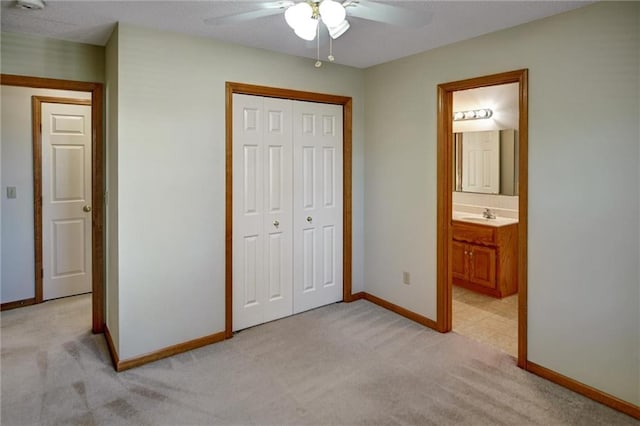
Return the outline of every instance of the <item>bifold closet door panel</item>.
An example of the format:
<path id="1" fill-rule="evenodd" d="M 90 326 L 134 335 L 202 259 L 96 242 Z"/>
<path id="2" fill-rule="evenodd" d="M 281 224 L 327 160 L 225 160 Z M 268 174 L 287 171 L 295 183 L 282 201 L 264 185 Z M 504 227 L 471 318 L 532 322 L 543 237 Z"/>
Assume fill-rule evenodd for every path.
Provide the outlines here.
<path id="1" fill-rule="evenodd" d="M 342 264 L 343 236 L 343 115 L 342 106 L 336 105 L 293 101 L 293 139 L 294 143 L 293 158 L 294 247 L 293 278 L 293 312 L 297 313 L 342 300 L 343 278 Z"/>
<path id="2" fill-rule="evenodd" d="M 292 112 L 291 101 L 264 97 L 265 126 L 264 139 L 265 152 L 263 181 L 264 199 L 264 207 L 263 225 L 265 240 L 264 257 L 265 261 L 264 280 L 266 295 L 264 322 L 292 315 L 293 247 L 293 179 Z"/>
<path id="3" fill-rule="evenodd" d="M 233 143 L 232 152 L 233 182 L 232 186 L 233 208 L 233 330 L 235 331 L 292 314 L 292 228 L 292 140 L 291 101 L 233 94 Z"/>

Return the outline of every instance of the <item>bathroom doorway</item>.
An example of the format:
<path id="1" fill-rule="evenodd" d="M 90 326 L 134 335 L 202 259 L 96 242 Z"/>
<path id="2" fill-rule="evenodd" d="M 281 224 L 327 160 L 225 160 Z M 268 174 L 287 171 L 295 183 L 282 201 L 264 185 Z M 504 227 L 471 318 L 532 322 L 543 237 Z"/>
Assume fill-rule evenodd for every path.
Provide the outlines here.
<path id="1" fill-rule="evenodd" d="M 527 69 L 438 85 L 438 328 L 443 332 L 454 331 L 495 347 L 517 358 L 519 366 L 526 367 L 526 244 L 527 214 L 527 139 L 528 127 L 527 98 Z"/>

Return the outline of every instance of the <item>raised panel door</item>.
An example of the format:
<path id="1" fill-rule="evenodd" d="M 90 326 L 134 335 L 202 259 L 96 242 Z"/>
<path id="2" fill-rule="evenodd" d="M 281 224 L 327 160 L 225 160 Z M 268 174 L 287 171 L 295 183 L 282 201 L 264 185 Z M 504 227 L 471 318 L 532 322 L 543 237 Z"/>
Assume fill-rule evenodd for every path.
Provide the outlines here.
<path id="1" fill-rule="evenodd" d="M 342 181 L 342 146 L 343 142 L 342 125 L 342 106 L 293 101 L 294 178 L 293 182 L 294 206 L 294 262 L 293 275 L 294 303 L 293 312 L 297 313 L 342 300 L 343 279 L 342 274 Z"/>
<path id="2" fill-rule="evenodd" d="M 233 281 L 233 331 L 238 330 L 337 301 L 342 300 L 342 106 L 337 106 L 233 94 L 233 181 L 232 185 L 233 209 Z"/>
<path id="3" fill-rule="evenodd" d="M 500 190 L 500 142 L 499 131 L 480 131 L 478 132 L 468 132 L 463 134 L 462 145 L 462 161 L 463 163 L 462 190 L 466 192 L 473 192 L 498 194 Z"/>
<path id="4" fill-rule="evenodd" d="M 452 271 L 453 277 L 463 280 L 468 280 L 467 261 L 467 245 L 463 243 L 456 241 L 452 241 Z"/>
<path id="5" fill-rule="evenodd" d="M 292 314 L 292 279 L 293 243 L 292 236 L 293 226 L 292 199 L 293 195 L 292 184 L 292 138 L 291 105 L 290 101 L 280 99 L 264 98 L 264 115 L 266 122 L 263 132 L 263 142 L 265 151 L 264 170 L 262 185 L 265 195 L 264 199 L 265 205 L 263 220 L 263 227 L 266 240 L 264 258 L 266 270 L 264 271 L 265 303 L 263 322 L 271 321 Z"/>
<path id="6" fill-rule="evenodd" d="M 496 289 L 496 250 L 493 248 L 474 245 L 469 245 L 469 281 L 476 284 L 489 288 Z"/>
<path id="7" fill-rule="evenodd" d="M 263 283 L 264 259 L 264 234 L 263 230 L 264 192 L 262 188 L 264 159 L 263 128 L 263 100 L 242 95 L 234 95 L 233 104 L 233 145 L 232 150 L 234 175 L 232 192 L 233 200 L 233 233 L 232 237 L 233 255 L 233 330 L 235 331 L 261 323 L 264 313 L 265 289 Z"/>
<path id="8" fill-rule="evenodd" d="M 43 276 L 43 299 L 45 300 L 90 292 L 92 279 L 91 248 L 92 215 L 90 211 L 92 195 L 91 172 L 91 106 L 55 103 L 42 103 L 42 199 Z"/>
<path id="9" fill-rule="evenodd" d="M 292 182 L 291 107 L 288 101 L 235 94 L 233 98 L 233 145 L 232 150 L 234 175 L 232 188 L 233 204 L 233 233 L 232 237 L 233 255 L 233 331 L 239 330 L 292 314 Z"/>

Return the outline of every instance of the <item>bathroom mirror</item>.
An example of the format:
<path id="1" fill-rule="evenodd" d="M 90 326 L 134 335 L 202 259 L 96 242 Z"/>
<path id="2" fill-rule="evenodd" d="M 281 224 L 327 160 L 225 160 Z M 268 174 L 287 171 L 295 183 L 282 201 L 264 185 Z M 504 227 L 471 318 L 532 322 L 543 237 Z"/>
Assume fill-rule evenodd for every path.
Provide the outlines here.
<path id="1" fill-rule="evenodd" d="M 506 195 L 513 196 L 518 194 L 518 156 L 517 131 L 513 129 L 477 131 L 454 133 L 453 145 L 454 177 L 453 175 L 454 191 Z"/>

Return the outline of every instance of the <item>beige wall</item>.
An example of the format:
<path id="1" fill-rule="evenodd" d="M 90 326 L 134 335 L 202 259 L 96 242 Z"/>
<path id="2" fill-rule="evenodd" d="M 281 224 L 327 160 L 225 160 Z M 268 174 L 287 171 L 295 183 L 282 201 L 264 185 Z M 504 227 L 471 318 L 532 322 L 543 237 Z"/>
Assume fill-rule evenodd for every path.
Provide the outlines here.
<path id="1" fill-rule="evenodd" d="M 104 78 L 104 47 L 12 33 L 2 33 L 0 39 L 1 61 L 2 73 L 60 79 L 97 82 L 102 82 Z"/>
<path id="2" fill-rule="evenodd" d="M 522 68 L 530 69 L 529 114 L 529 315 L 529 360 L 633 403 L 639 403 L 639 294 L 640 278 L 638 270 L 640 213 L 639 208 L 639 25 L 640 3 L 603 3 L 588 6 L 571 12 L 367 69 L 366 73 L 365 222 L 365 290 L 435 320 L 436 316 L 436 87 L 440 83 Z M 410 286 L 402 284 L 402 271 L 409 271 L 414 279 Z"/>
<path id="3" fill-rule="evenodd" d="M 363 227 L 364 80 L 362 70 L 328 64 L 319 69 L 314 68 L 313 61 L 204 39 L 120 25 L 118 35 L 118 59 L 117 141 L 111 136 L 108 143 L 117 143 L 117 157 L 110 157 L 109 174 L 117 177 L 117 188 L 109 188 L 111 195 L 117 189 L 118 229 L 110 231 L 109 240 L 118 244 L 119 349 L 121 360 L 224 330 L 225 236 L 225 81 L 231 81 L 343 95 L 353 96 L 353 225 L 354 260 L 353 291 L 363 291 Z M 112 66 L 110 56 L 107 62 L 108 70 Z"/>
<path id="4" fill-rule="evenodd" d="M 118 183 L 117 176 L 118 154 L 118 92 L 119 68 L 118 29 L 116 26 L 105 48 L 105 85 L 106 137 L 105 162 L 111 166 L 105 168 L 106 195 L 105 212 L 105 234 L 111 238 L 105 238 L 105 264 L 106 276 L 105 280 L 107 284 L 105 290 L 105 322 L 111 335 L 115 348 L 119 351 L 119 312 L 118 247 L 117 241 L 118 229 Z"/>

